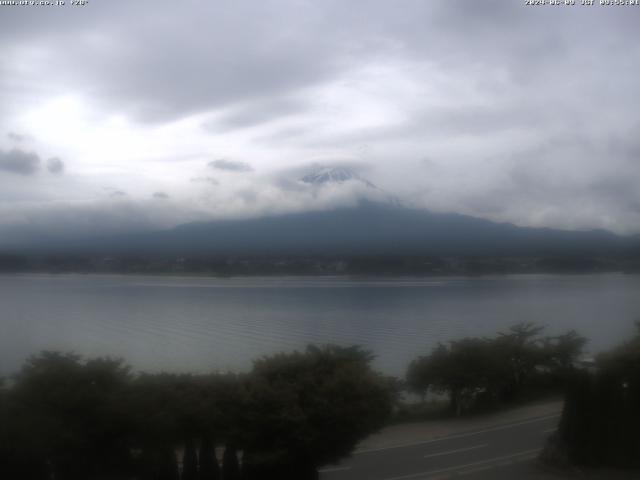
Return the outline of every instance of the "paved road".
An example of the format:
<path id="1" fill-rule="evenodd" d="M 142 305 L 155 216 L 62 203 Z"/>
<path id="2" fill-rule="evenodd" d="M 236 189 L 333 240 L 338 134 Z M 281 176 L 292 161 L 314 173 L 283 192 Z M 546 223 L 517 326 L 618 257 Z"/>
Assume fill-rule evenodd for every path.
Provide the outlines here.
<path id="1" fill-rule="evenodd" d="M 321 480 L 441 480 L 453 477 L 471 480 L 484 479 L 520 479 L 539 478 L 533 465 L 533 460 L 538 454 L 546 438 L 555 430 L 560 416 L 556 414 L 519 421 L 514 423 L 449 436 L 438 439 L 407 445 L 360 452 L 338 465 L 327 467 L 321 470 Z"/>

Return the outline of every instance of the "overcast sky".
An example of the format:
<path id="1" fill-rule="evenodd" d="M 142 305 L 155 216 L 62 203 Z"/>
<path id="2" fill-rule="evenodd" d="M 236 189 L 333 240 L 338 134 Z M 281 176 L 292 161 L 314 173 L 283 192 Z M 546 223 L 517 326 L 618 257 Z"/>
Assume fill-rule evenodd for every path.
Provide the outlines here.
<path id="1" fill-rule="evenodd" d="M 166 227 L 192 220 L 330 207 L 352 200 L 351 186 L 314 191 L 295 181 L 317 165 L 347 165 L 407 204 L 436 211 L 458 212 L 516 224 L 568 228 L 606 228 L 622 233 L 640 233 L 640 6 L 527 6 L 520 0 L 490 1 L 222 0 L 89 0 L 87 7 L 0 6 L 0 233 L 20 227 L 84 232 Z"/>

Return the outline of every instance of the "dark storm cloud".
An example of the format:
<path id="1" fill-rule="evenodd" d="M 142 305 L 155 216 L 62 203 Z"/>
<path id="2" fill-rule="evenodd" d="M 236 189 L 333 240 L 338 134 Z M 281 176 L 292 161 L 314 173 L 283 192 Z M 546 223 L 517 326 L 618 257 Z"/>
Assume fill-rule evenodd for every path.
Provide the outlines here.
<path id="1" fill-rule="evenodd" d="M 12 149 L 8 151 L 4 151 L 0 150 L 0 170 L 7 172 L 26 176 L 35 174 L 39 170 L 41 161 L 38 155 L 32 152 L 28 152 L 18 149 Z"/>
<path id="2" fill-rule="evenodd" d="M 231 172 L 250 172 L 254 170 L 249 164 L 245 162 L 229 160 L 225 159 L 218 159 L 208 163 L 208 166 L 214 169 L 219 170 Z"/>
<path id="3" fill-rule="evenodd" d="M 65 168 L 65 164 L 59 157 L 53 157 L 47 160 L 47 170 L 51 173 L 57 175 L 64 173 Z"/>
<path id="4" fill-rule="evenodd" d="M 154 192 L 152 196 L 155 199 L 162 200 L 166 200 L 170 198 L 170 197 L 167 193 L 160 191 L 156 192 Z"/>

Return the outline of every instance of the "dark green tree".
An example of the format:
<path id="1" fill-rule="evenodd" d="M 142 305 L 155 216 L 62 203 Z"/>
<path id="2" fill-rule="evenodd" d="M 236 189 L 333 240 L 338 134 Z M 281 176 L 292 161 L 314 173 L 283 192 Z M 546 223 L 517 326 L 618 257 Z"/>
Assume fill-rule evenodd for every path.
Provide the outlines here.
<path id="1" fill-rule="evenodd" d="M 132 438 L 132 446 L 143 451 L 139 463 L 139 467 L 145 480 L 155 480 L 162 475 L 167 478 L 173 475 L 175 460 L 175 450 L 184 443 L 184 430 L 182 420 L 182 413 L 185 400 L 182 396 L 184 392 L 184 385 L 189 381 L 187 376 L 163 373 L 159 374 L 142 374 L 135 378 L 129 390 L 128 404 L 134 427 Z"/>
<path id="2" fill-rule="evenodd" d="M 220 480 L 221 476 L 220 469 L 215 451 L 215 444 L 210 433 L 205 433 L 202 438 L 199 451 L 199 480 Z"/>
<path id="3" fill-rule="evenodd" d="M 423 396 L 428 390 L 448 394 L 452 411 L 459 415 L 465 410 L 511 402 L 521 397 L 523 393 L 536 387 L 542 389 L 558 388 L 566 379 L 566 375 L 577 362 L 586 340 L 572 331 L 555 337 L 541 337 L 544 328 L 531 323 L 520 323 L 493 338 L 466 338 L 439 345 L 428 355 L 417 358 L 409 365 L 406 375 L 406 383 L 410 390 Z"/>
<path id="4" fill-rule="evenodd" d="M 84 362 L 76 355 L 45 352 L 29 359 L 15 378 L 12 395 L 15 413 L 21 420 L 17 435 L 24 440 L 18 442 L 36 463 L 48 465 L 48 475 L 54 475 L 59 480 L 90 479 L 99 474 L 109 474 L 113 478 L 125 478 L 131 471 L 130 455 L 126 440 L 129 426 L 127 417 L 122 409 L 122 401 L 129 379 L 129 368 L 119 360 L 99 359 Z"/>
<path id="5" fill-rule="evenodd" d="M 176 460 L 175 451 L 168 446 L 163 446 L 160 450 L 157 480 L 180 480 L 177 461 Z"/>
<path id="6" fill-rule="evenodd" d="M 224 451 L 223 458 L 222 476 L 223 480 L 240 480 L 240 467 L 238 459 L 238 453 L 236 447 L 232 444 L 227 444 Z"/>
<path id="7" fill-rule="evenodd" d="M 640 430 L 640 327 L 635 337 L 616 348 L 599 356 L 592 371 L 578 370 L 572 373 L 559 430 L 559 447 L 566 449 L 568 458 L 572 463 L 602 466 L 631 467 L 640 467 L 640 438 L 637 434 Z"/>
<path id="8" fill-rule="evenodd" d="M 182 464 L 183 466 L 181 480 L 197 480 L 198 476 L 198 461 L 195 444 L 191 437 L 187 437 L 187 439 L 185 442 L 183 458 Z"/>
<path id="9" fill-rule="evenodd" d="M 317 478 L 317 468 L 322 465 L 336 462 L 350 453 L 359 441 L 382 426 L 388 417 L 392 406 L 393 394 L 386 380 L 370 368 L 371 354 L 357 347 L 326 346 L 321 348 L 310 346 L 306 351 L 275 355 L 255 361 L 248 386 L 249 393 L 245 411 L 243 445 L 243 468 L 246 479 L 271 478 L 304 480 Z"/>
<path id="10" fill-rule="evenodd" d="M 579 360 L 587 343 L 587 339 L 581 336 L 576 331 L 572 330 L 564 334 L 553 337 L 545 337 L 543 340 L 543 349 L 542 354 L 544 358 L 545 365 L 549 368 L 550 371 L 559 374 L 569 373 L 576 367 Z"/>
<path id="11" fill-rule="evenodd" d="M 504 379 L 501 394 L 503 400 L 510 401 L 518 398 L 527 382 L 538 366 L 543 364 L 545 359 L 542 347 L 543 340 L 539 335 L 545 328 L 530 322 L 523 322 L 510 327 L 507 332 L 499 333 L 494 345 L 500 359 L 501 365 L 506 369 L 507 375 Z"/>
<path id="12" fill-rule="evenodd" d="M 478 396 L 482 395 L 496 397 L 504 377 L 504 365 L 499 362 L 498 352 L 488 340 L 476 338 L 466 338 L 461 340 L 451 342 L 447 345 L 439 344 L 429 356 L 419 358 L 410 365 L 407 376 L 409 384 L 414 391 L 425 391 L 429 388 L 440 393 L 445 393 L 449 395 L 451 411 L 457 415 L 472 407 Z"/>

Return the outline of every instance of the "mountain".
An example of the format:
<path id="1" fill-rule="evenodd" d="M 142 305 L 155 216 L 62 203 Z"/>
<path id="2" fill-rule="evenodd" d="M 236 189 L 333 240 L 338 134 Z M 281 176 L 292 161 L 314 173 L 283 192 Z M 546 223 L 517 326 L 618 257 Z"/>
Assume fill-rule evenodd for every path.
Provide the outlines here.
<path id="1" fill-rule="evenodd" d="M 322 168 L 307 174 L 300 179 L 304 183 L 316 186 L 320 186 L 330 184 L 341 184 L 345 182 L 351 181 L 359 183 L 371 188 L 378 189 L 375 185 L 360 176 L 351 169 L 346 167 L 331 167 L 327 168 Z"/>
<path id="2" fill-rule="evenodd" d="M 172 229 L 142 234 L 90 239 L 66 244 L 63 249 L 76 253 L 125 254 L 220 255 L 360 255 L 379 254 L 406 255 L 423 254 L 446 255 L 537 255 L 560 254 L 616 254 L 640 245 L 639 240 L 619 236 L 603 230 L 583 231 L 567 231 L 542 228 L 527 228 L 456 214 L 442 214 L 385 203 L 363 201 L 355 207 L 254 218 L 185 224 Z"/>
<path id="3" fill-rule="evenodd" d="M 267 216 L 259 218 L 224 220 L 184 224 L 171 229 L 141 233 L 76 239 L 39 238 L 35 235 L 15 245 L 21 245 L 20 251 L 35 253 L 106 255 L 242 256 L 423 255 L 476 255 L 495 256 L 518 255 L 617 255 L 629 253 L 640 256 L 640 237 L 622 237 L 603 230 L 579 231 L 521 227 L 458 214 L 444 214 L 406 207 L 394 196 L 379 188 L 350 169 L 341 167 L 320 169 L 301 177 L 300 182 L 314 189 L 346 188 L 360 199 L 356 206 Z"/>
<path id="4" fill-rule="evenodd" d="M 299 181 L 314 188 L 320 189 L 326 187 L 331 187 L 346 188 L 351 187 L 358 192 L 358 197 L 362 200 L 366 200 L 390 204 L 399 206 L 403 204 L 398 197 L 380 188 L 348 167 L 328 167 L 324 168 L 320 168 L 303 176 Z"/>

